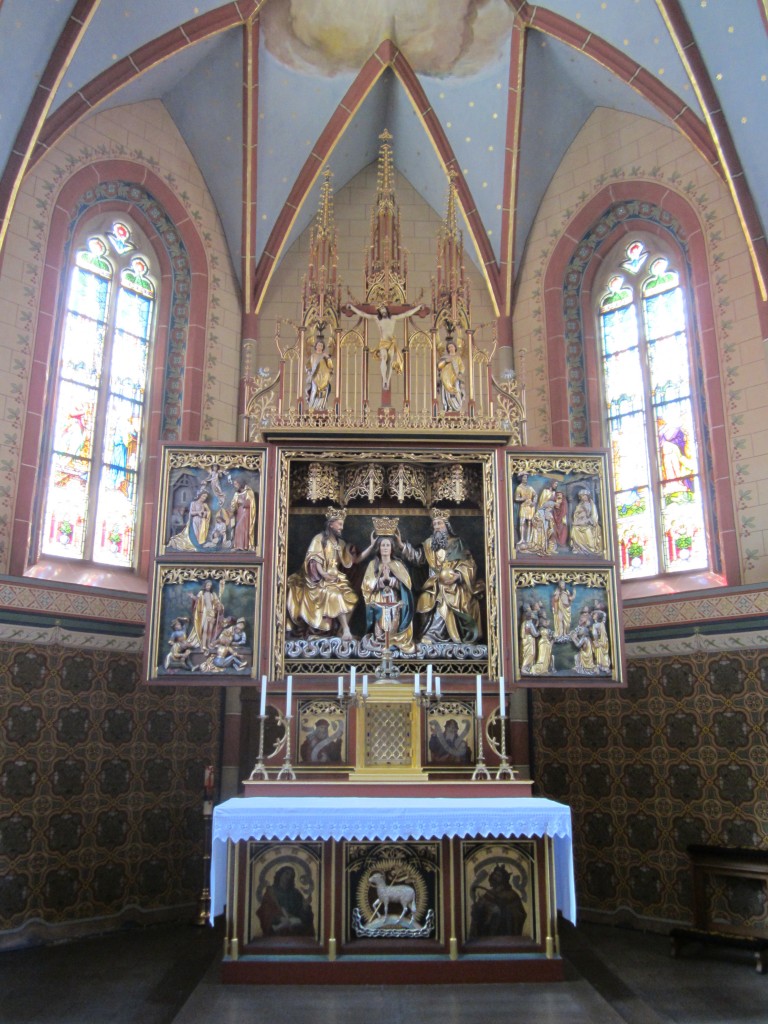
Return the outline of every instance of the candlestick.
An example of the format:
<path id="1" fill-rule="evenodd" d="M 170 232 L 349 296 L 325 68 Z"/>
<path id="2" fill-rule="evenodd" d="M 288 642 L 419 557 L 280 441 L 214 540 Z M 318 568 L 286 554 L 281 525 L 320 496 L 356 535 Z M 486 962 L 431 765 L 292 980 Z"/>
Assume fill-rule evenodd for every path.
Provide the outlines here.
<path id="1" fill-rule="evenodd" d="M 485 780 L 490 780 L 491 776 L 489 771 L 484 761 L 483 736 L 482 702 L 481 685 L 481 677 L 477 676 L 478 709 L 477 722 L 477 746 L 478 754 L 474 771 L 472 777 L 472 781 Z"/>
<path id="2" fill-rule="evenodd" d="M 259 734 L 259 746 L 257 760 L 249 776 L 249 781 L 254 781 L 259 778 L 266 780 L 268 779 L 268 772 L 264 764 L 264 732 L 266 715 L 262 712 L 259 716 L 260 723 Z M 266 686 L 266 677 L 262 677 L 262 708 L 265 708 Z"/>
<path id="3" fill-rule="evenodd" d="M 286 733 L 286 742 L 284 759 L 283 764 L 277 775 L 277 780 L 280 781 L 285 779 L 296 780 L 296 775 L 291 764 L 291 724 L 292 716 L 290 712 L 290 703 L 288 697 L 287 702 L 287 714 L 285 715 Z M 288 677 L 290 683 L 293 677 Z"/>

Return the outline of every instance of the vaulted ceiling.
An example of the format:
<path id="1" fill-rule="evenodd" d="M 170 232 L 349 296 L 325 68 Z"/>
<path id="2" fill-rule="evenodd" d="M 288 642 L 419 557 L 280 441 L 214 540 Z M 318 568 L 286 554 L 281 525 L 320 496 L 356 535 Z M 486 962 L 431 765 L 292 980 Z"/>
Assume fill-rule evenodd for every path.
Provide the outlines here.
<path id="1" fill-rule="evenodd" d="M 574 137 L 597 106 L 615 108 L 659 121 L 683 133 L 725 179 L 738 207 L 761 287 L 768 281 L 768 263 L 762 225 L 768 223 L 768 173 L 762 147 L 768 134 L 768 56 L 765 0 L 552 0 L 534 5 L 515 0 L 155 0 L 0 0 L 0 245 L 23 176 L 47 148 L 92 111 L 150 99 L 162 100 L 200 167 L 220 214 L 236 271 L 266 285 L 272 266 L 316 212 L 321 170 L 330 166 L 336 191 L 376 157 L 382 130 L 392 133 L 395 166 L 439 215 L 445 207 L 447 168 L 455 168 L 471 257 L 496 271 L 498 308 L 509 308 L 516 273 L 541 197 Z M 242 210 L 250 204 L 254 214 L 248 263 L 243 262 Z"/>

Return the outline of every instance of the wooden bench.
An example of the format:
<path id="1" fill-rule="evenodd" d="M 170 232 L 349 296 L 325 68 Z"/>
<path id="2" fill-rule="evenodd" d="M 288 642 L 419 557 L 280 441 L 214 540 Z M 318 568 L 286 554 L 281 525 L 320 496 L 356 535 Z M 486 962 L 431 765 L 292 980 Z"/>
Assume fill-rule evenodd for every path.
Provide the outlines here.
<path id="1" fill-rule="evenodd" d="M 685 943 L 696 942 L 712 944 L 727 944 L 735 948 L 747 949 L 755 953 L 756 970 L 760 973 L 768 973 L 768 932 L 765 928 L 747 924 L 717 922 L 712 920 L 707 891 L 708 883 L 713 877 L 758 880 L 764 885 L 768 897 L 768 850 L 750 849 L 733 849 L 704 845 L 693 845 L 688 847 L 693 883 L 693 928 L 675 928 L 670 933 L 672 955 L 677 956 Z"/>

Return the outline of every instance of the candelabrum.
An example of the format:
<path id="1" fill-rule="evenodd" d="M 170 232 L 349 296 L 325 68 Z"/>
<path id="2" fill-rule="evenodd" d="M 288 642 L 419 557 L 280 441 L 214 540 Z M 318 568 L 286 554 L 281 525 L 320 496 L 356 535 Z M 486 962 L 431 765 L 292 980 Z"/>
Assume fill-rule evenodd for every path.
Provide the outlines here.
<path id="1" fill-rule="evenodd" d="M 391 645 L 390 640 L 390 631 L 386 628 L 384 642 L 382 647 L 381 663 L 375 677 L 396 681 L 399 679 L 400 673 L 394 662 L 394 653 L 396 648 Z M 386 615 L 388 606 L 384 605 Z"/>
<path id="2" fill-rule="evenodd" d="M 497 781 L 504 779 L 514 780 L 517 773 L 510 765 L 507 758 L 506 747 L 506 727 L 507 717 L 505 711 L 507 710 L 502 706 L 500 709 L 500 715 L 499 719 L 500 725 L 500 765 L 496 773 L 496 777 Z"/>
<path id="3" fill-rule="evenodd" d="M 259 747 L 257 761 L 249 776 L 248 781 L 255 781 L 258 779 L 268 780 L 268 772 L 264 764 L 264 737 L 266 714 L 260 714 L 259 717 L 260 724 L 259 729 Z"/>
<path id="4" fill-rule="evenodd" d="M 283 765 L 277 775 L 277 780 L 282 780 L 286 779 L 293 780 L 297 778 L 291 762 L 291 723 L 292 719 L 291 710 L 289 706 L 285 715 L 286 733 L 286 744 Z"/>
<path id="5" fill-rule="evenodd" d="M 491 776 L 484 760 L 483 737 L 483 719 L 481 715 L 477 715 L 478 731 L 478 742 L 476 766 L 472 776 L 472 781 L 483 780 L 490 780 Z"/>

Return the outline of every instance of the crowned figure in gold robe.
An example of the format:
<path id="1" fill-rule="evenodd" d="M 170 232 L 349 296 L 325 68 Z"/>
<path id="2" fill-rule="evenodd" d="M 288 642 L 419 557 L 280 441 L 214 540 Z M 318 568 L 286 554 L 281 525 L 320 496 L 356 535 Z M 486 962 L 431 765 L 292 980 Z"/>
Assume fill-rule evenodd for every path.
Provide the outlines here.
<path id="1" fill-rule="evenodd" d="M 407 568 L 402 561 L 392 556 L 393 541 L 391 536 L 380 536 L 376 542 L 376 554 L 367 565 L 362 584 L 362 592 L 366 607 L 366 624 L 375 642 L 396 648 L 407 654 L 414 653 L 413 630 L 414 609 L 411 578 Z"/>
<path id="2" fill-rule="evenodd" d="M 402 541 L 398 530 L 395 535 L 397 547 L 403 559 L 414 565 L 428 567 L 428 575 L 417 601 L 417 612 L 425 617 L 425 626 L 420 640 L 426 643 L 434 642 L 477 643 L 482 633 L 479 595 L 485 591 L 484 582 L 477 580 L 477 565 L 470 551 L 461 539 L 454 534 L 445 510 L 434 508 L 430 512 L 433 533 L 418 547 Z"/>
<path id="3" fill-rule="evenodd" d="M 348 619 L 358 602 L 358 595 L 352 587 L 345 572 L 370 553 L 370 547 L 360 555 L 341 538 L 347 510 L 329 507 L 326 512 L 326 524 L 324 530 L 313 538 L 306 553 L 301 569 L 291 575 L 287 582 L 287 611 L 291 633 L 333 635 L 338 626 L 342 640 L 354 640 L 349 628 Z"/>

